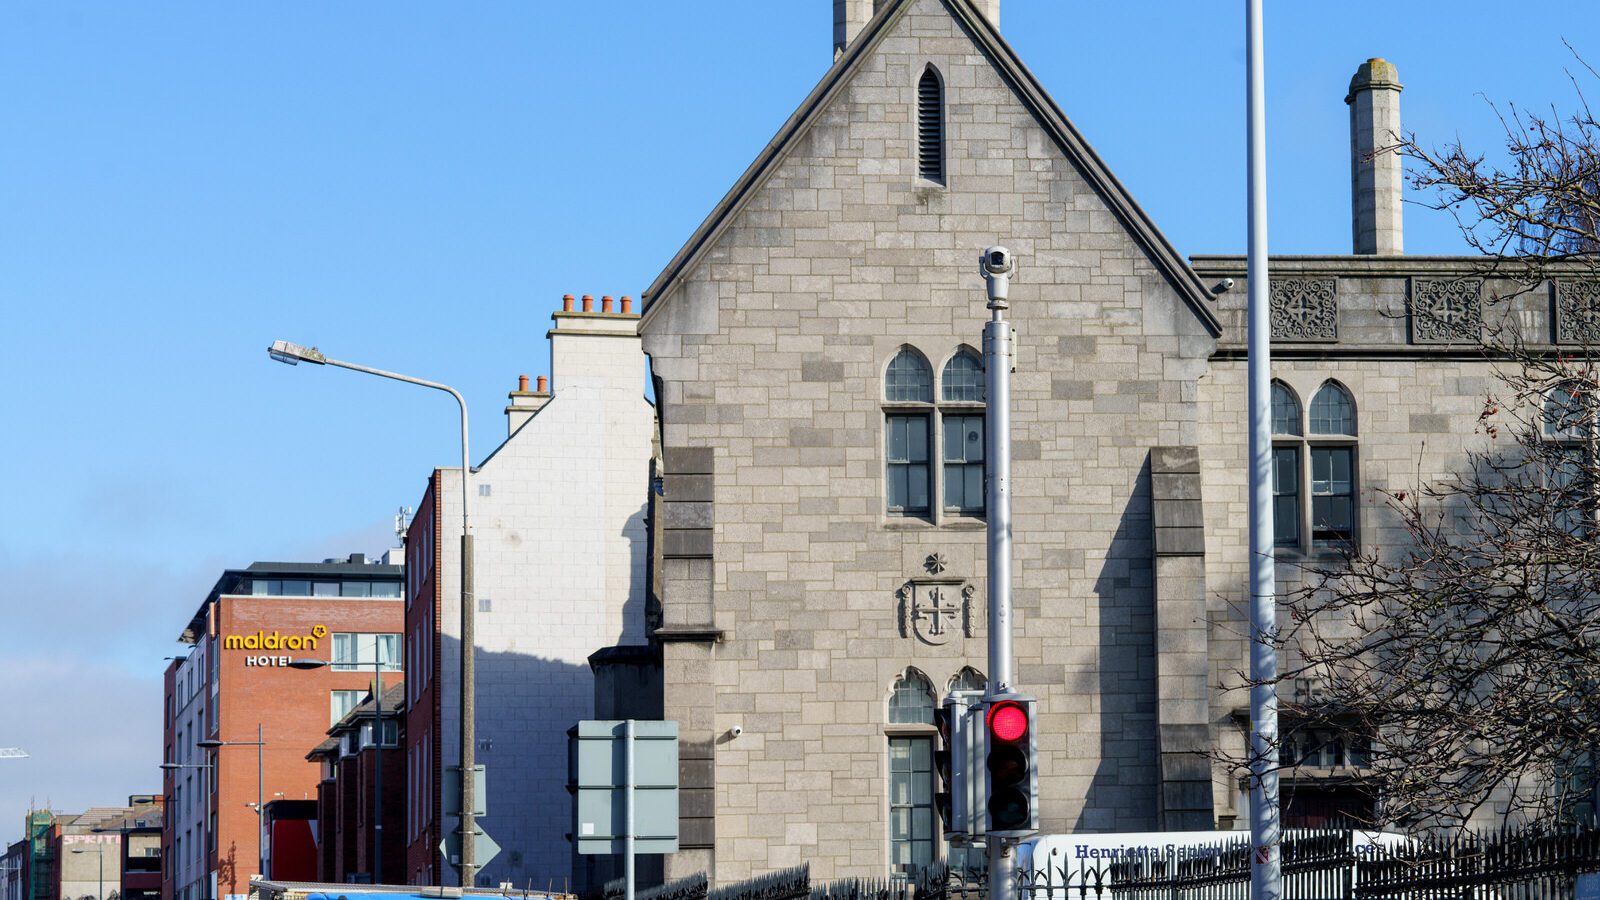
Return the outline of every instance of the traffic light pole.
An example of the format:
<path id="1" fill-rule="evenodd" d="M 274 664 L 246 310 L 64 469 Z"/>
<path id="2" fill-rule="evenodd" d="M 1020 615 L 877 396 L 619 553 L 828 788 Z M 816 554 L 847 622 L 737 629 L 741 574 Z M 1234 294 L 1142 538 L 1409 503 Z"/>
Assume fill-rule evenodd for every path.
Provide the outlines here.
<path id="1" fill-rule="evenodd" d="M 1011 327 L 1003 316 L 1008 307 L 1008 285 L 1014 266 L 1010 252 L 1002 247 L 990 247 L 980 259 L 980 272 L 985 276 L 991 320 L 985 326 L 983 341 L 986 390 L 985 454 L 988 470 L 986 481 L 988 613 L 988 697 L 1012 691 L 1013 667 L 1011 589 L 1012 537 L 1010 477 L 1011 446 L 1010 425 L 1010 399 L 1013 350 Z M 988 874 L 988 900 L 1016 900 L 1015 884 L 1007 861 L 1010 848 L 998 837 L 987 838 Z"/>

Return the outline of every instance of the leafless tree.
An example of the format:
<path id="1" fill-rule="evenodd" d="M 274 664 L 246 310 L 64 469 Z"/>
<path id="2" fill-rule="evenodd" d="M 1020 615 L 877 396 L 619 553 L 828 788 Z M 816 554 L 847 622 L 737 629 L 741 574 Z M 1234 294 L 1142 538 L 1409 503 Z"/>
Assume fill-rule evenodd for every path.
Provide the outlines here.
<path id="1" fill-rule="evenodd" d="M 1373 816 L 1380 823 L 1459 825 L 1489 807 L 1498 817 L 1548 820 L 1594 815 L 1600 748 L 1600 529 L 1595 501 L 1600 484 L 1600 346 L 1558 347 L 1509 328 L 1487 328 L 1483 355 L 1498 377 L 1477 421 L 1479 435 L 1454 476 L 1387 491 L 1384 510 L 1409 540 L 1347 549 L 1334 561 L 1310 562 L 1287 574 L 1299 585 L 1282 596 L 1280 697 L 1287 699 L 1279 763 L 1287 770 L 1302 765 L 1316 741 L 1338 740 L 1350 779 L 1379 799 Z M 1502 298 L 1541 287 L 1556 275 L 1594 280 L 1600 270 L 1600 130 L 1576 77 L 1577 109 L 1571 115 L 1495 109 L 1507 133 L 1504 158 L 1494 162 L 1457 144 L 1431 150 L 1412 136 L 1402 143 L 1413 185 L 1433 196 L 1428 205 L 1454 214 L 1469 245 L 1484 256 L 1478 272 L 1514 286 Z M 1600 75 L 1578 59 L 1587 79 L 1600 84 Z"/>

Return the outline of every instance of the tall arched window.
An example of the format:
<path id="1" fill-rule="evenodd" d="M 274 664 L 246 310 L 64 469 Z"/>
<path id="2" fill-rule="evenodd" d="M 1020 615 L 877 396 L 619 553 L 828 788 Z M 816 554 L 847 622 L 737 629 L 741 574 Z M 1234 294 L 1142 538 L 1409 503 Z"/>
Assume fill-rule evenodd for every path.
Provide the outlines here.
<path id="1" fill-rule="evenodd" d="M 920 353 L 908 346 L 902 348 L 890 362 L 885 376 L 886 430 L 886 511 L 892 516 L 928 516 L 931 510 L 930 459 L 933 395 L 932 369 Z"/>
<path id="2" fill-rule="evenodd" d="M 935 698 L 932 683 L 919 671 L 909 667 L 896 681 L 888 703 L 889 737 L 889 832 L 892 870 L 897 873 L 913 874 L 916 869 L 931 864 L 935 858 L 934 772 L 932 759 L 934 735 L 932 729 Z"/>
<path id="3" fill-rule="evenodd" d="M 1356 424 L 1354 403 L 1349 393 L 1336 382 L 1328 381 L 1320 388 L 1310 404 L 1311 534 L 1314 546 L 1329 547 L 1350 544 L 1354 538 L 1355 518 L 1355 446 Z"/>
<path id="4" fill-rule="evenodd" d="M 943 83 L 936 69 L 930 64 L 923 73 L 918 84 L 917 122 L 918 134 L 918 171 L 922 178 L 941 183 L 945 181 L 944 138 L 944 100 Z"/>
<path id="5" fill-rule="evenodd" d="M 1295 394 L 1285 385 L 1275 380 L 1272 384 L 1271 409 L 1271 423 L 1274 443 L 1272 477 L 1275 545 L 1298 548 L 1300 542 L 1301 496 L 1300 490 L 1301 409 Z"/>
<path id="6" fill-rule="evenodd" d="M 1305 420 L 1294 392 L 1287 385 L 1274 381 L 1272 389 L 1274 536 L 1276 546 L 1307 552 L 1336 549 L 1352 544 L 1355 538 L 1356 508 L 1356 408 L 1350 392 L 1337 382 L 1330 379 L 1319 386 L 1307 408 Z"/>
<path id="7" fill-rule="evenodd" d="M 1544 457 L 1552 522 L 1569 534 L 1579 535 L 1587 531 L 1595 506 L 1594 492 L 1589 487 L 1592 455 L 1596 434 L 1591 392 L 1585 390 L 1580 383 L 1557 384 L 1547 392 L 1544 405 L 1542 436 L 1549 455 Z"/>
<path id="8" fill-rule="evenodd" d="M 948 689 L 950 693 L 961 691 L 982 691 L 986 689 L 987 681 L 983 674 L 970 667 L 964 667 L 951 679 Z"/>
<path id="9" fill-rule="evenodd" d="M 983 404 L 985 396 L 984 370 L 979 359 L 971 350 L 963 348 L 950 358 L 941 373 L 941 425 L 943 433 L 943 507 L 946 512 L 961 515 L 982 515 L 985 507 L 984 476 L 985 422 Z"/>

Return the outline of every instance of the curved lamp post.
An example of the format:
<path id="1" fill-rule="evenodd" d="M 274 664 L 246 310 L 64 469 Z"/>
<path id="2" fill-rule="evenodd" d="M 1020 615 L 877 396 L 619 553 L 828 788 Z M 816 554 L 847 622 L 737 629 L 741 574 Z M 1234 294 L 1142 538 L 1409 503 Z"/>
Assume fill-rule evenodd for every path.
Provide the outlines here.
<path id="1" fill-rule="evenodd" d="M 455 399 L 460 409 L 462 492 L 461 582 L 460 587 L 461 655 L 460 724 L 461 818 L 460 882 L 463 887 L 474 886 L 476 879 L 475 848 L 475 738 L 475 613 L 473 597 L 474 561 L 469 509 L 469 484 L 471 472 L 468 444 L 468 413 L 465 399 L 457 390 L 443 384 L 331 358 L 317 349 L 279 340 L 266 349 L 273 360 L 291 365 L 305 362 L 316 365 L 330 365 L 445 392 Z"/>

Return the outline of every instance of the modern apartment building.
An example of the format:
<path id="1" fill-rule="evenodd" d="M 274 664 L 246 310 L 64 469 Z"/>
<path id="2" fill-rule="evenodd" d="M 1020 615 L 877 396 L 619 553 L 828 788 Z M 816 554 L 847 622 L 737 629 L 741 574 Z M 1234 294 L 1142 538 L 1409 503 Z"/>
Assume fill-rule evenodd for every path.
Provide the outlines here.
<path id="1" fill-rule="evenodd" d="M 401 566 L 355 554 L 345 559 L 313 563 L 260 562 L 223 572 L 178 638 L 189 650 L 167 667 L 164 709 L 164 792 L 168 807 L 162 843 L 168 862 L 162 900 L 219 900 L 246 896 L 251 876 L 260 873 L 259 804 L 276 799 L 313 799 L 319 782 L 319 767 L 305 759 L 306 750 L 323 740 L 326 728 L 354 707 L 370 688 L 375 666 L 399 678 L 403 615 Z M 329 664 L 310 668 L 295 667 L 316 661 Z"/>

